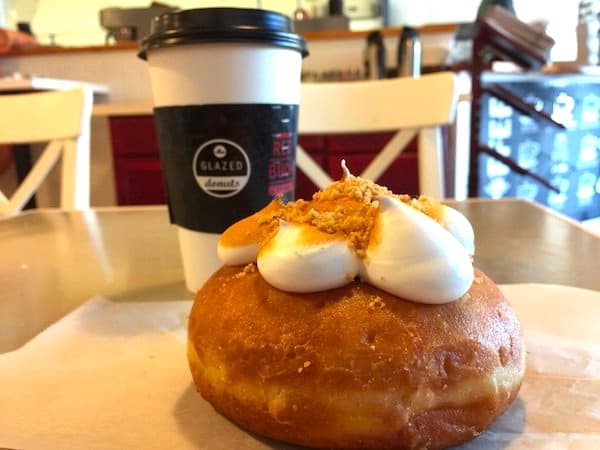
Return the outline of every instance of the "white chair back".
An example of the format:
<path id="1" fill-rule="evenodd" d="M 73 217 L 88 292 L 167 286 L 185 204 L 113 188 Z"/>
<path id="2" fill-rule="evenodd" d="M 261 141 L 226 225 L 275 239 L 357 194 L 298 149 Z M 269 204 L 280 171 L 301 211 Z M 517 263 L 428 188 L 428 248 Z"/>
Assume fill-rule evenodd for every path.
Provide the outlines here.
<path id="1" fill-rule="evenodd" d="M 299 134 L 367 133 L 399 130 L 360 175 L 365 178 L 375 181 L 380 177 L 416 134 L 418 136 L 419 193 L 438 198 L 444 197 L 443 145 L 440 127 L 453 123 L 458 97 L 458 91 L 455 76 L 451 71 L 441 73 L 424 75 L 419 78 L 399 78 L 351 82 L 317 83 L 302 83 L 298 129 Z M 297 147 L 297 166 L 321 189 L 332 181 L 328 174 L 312 159 L 302 147 Z"/>
<path id="2" fill-rule="evenodd" d="M 14 144 L 48 142 L 46 147 L 16 191 L 9 197 L 0 191 L 0 214 L 11 215 L 21 211 L 62 155 L 60 209 L 84 209 L 89 207 L 90 201 L 90 126 L 93 98 L 93 92 L 84 86 L 69 90 L 8 95 L 0 95 L 0 144 Z"/>

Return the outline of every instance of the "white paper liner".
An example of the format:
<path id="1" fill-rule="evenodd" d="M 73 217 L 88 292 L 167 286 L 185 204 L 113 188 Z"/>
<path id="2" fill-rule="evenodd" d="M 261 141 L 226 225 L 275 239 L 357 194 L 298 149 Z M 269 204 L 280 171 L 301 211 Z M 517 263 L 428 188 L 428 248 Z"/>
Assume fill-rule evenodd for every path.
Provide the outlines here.
<path id="1" fill-rule="evenodd" d="M 191 301 L 116 303 L 102 298 L 93 298 L 16 351 L 0 355 L 0 447 L 35 449 L 102 449 L 125 448 L 163 449 L 167 448 L 236 449 L 292 448 L 287 445 L 254 435 L 239 428 L 217 413 L 195 392 L 186 359 L 186 323 Z M 596 323 L 600 315 L 600 293 L 561 286 L 527 284 L 501 286 L 520 318 L 525 333 L 528 361 L 526 376 L 519 396 L 507 412 L 477 439 L 461 447 L 465 449 L 553 449 L 585 450 L 600 449 L 600 326 Z"/>

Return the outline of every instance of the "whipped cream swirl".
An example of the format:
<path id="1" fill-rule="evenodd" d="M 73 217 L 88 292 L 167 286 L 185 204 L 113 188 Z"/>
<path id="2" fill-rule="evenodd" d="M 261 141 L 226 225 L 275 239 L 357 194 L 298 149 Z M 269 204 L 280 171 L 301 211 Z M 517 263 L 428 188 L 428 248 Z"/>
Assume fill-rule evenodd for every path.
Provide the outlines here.
<path id="1" fill-rule="evenodd" d="M 271 229 L 262 233 L 246 230 L 246 238 L 231 238 L 232 233 L 240 233 L 240 228 L 235 225 L 225 232 L 219 243 L 218 250 L 220 257 L 226 265 L 238 265 L 256 262 L 259 271 L 266 281 L 277 288 L 288 292 L 309 293 L 340 287 L 359 279 L 396 296 L 416 302 L 437 304 L 455 301 L 467 292 L 473 281 L 474 232 L 469 222 L 459 211 L 444 205 L 438 205 L 437 220 L 391 194 L 377 197 L 377 208 L 367 246 L 360 254 L 351 245 L 343 234 L 330 233 L 317 229 L 309 223 L 289 223 L 278 217 L 277 211 L 272 211 Z M 250 217 L 250 227 L 267 228 L 266 222 Z"/>

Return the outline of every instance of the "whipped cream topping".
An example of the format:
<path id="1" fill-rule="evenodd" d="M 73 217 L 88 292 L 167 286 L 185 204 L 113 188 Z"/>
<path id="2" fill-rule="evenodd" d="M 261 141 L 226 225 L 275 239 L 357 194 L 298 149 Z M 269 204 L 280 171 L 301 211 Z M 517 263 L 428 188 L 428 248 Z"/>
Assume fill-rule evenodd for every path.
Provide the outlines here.
<path id="1" fill-rule="evenodd" d="M 397 196 L 383 188 L 370 184 L 380 190 L 368 191 L 369 195 L 375 192 L 359 209 L 341 206 L 342 201 L 319 202 L 318 193 L 313 201 L 320 210 L 316 212 L 309 202 L 300 201 L 298 205 L 281 205 L 274 202 L 258 213 L 233 225 L 223 234 L 218 247 L 219 256 L 226 265 L 238 265 L 256 262 L 259 272 L 268 283 L 281 290 L 300 293 L 316 292 L 343 286 L 358 278 L 376 287 L 399 297 L 416 302 L 438 304 L 456 300 L 468 291 L 473 281 L 472 256 L 474 252 L 474 232 L 469 222 L 458 210 L 427 200 L 421 203 L 403 196 Z M 309 219 L 298 220 L 285 209 L 297 206 L 307 212 L 306 217 L 328 215 L 333 207 L 341 210 L 340 217 L 345 217 L 348 212 L 361 216 L 372 216 L 365 247 L 360 249 L 350 236 L 356 236 L 355 232 L 342 231 L 330 225 L 318 227 Z M 341 182 L 357 183 L 371 183 L 347 174 Z M 354 227 L 351 216 L 348 221 Z M 356 203 L 356 199 L 347 200 Z"/>
<path id="2" fill-rule="evenodd" d="M 383 196 L 381 200 L 381 212 L 375 231 L 378 237 L 372 240 L 368 248 L 361 275 L 362 279 L 383 290 L 416 302 L 431 303 L 446 303 L 457 299 L 469 289 L 473 280 L 473 268 L 468 249 L 448 230 L 424 214 L 393 198 Z M 444 211 L 447 215 L 450 208 L 444 206 Z M 459 229 L 460 235 L 469 233 Z M 460 214 L 455 209 L 450 215 Z M 473 249 L 473 243 L 469 242 L 468 247 Z"/>
<path id="3" fill-rule="evenodd" d="M 253 260 L 257 261 L 258 270 L 266 281 L 278 288 L 285 291 L 303 293 L 320 291 L 342 286 L 349 283 L 359 273 L 360 261 L 343 239 L 315 241 L 313 236 L 307 239 L 305 235 L 313 233 L 307 226 L 295 226 L 280 220 L 277 234 L 264 245 Z"/>

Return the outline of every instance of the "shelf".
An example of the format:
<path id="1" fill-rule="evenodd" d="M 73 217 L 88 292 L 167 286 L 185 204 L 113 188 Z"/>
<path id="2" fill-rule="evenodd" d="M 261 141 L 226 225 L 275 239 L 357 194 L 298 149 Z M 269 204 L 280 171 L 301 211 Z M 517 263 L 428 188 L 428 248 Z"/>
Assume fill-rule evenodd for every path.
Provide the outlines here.
<path id="1" fill-rule="evenodd" d="M 544 178 L 537 174 L 522 167 L 516 162 L 512 159 L 508 157 L 503 155 L 491 147 L 480 145 L 478 147 L 479 152 L 484 153 L 496 159 L 509 167 L 514 171 L 520 174 L 528 177 L 536 181 L 555 193 L 560 193 L 560 190 L 554 186 Z"/>
<path id="2" fill-rule="evenodd" d="M 530 104 L 524 101 L 517 95 L 508 89 L 498 84 L 490 84 L 482 87 L 482 91 L 491 95 L 501 100 L 523 114 L 535 118 L 542 120 L 560 129 L 567 129 L 564 125 L 554 120 L 551 116 L 544 112 L 538 110 Z"/>

